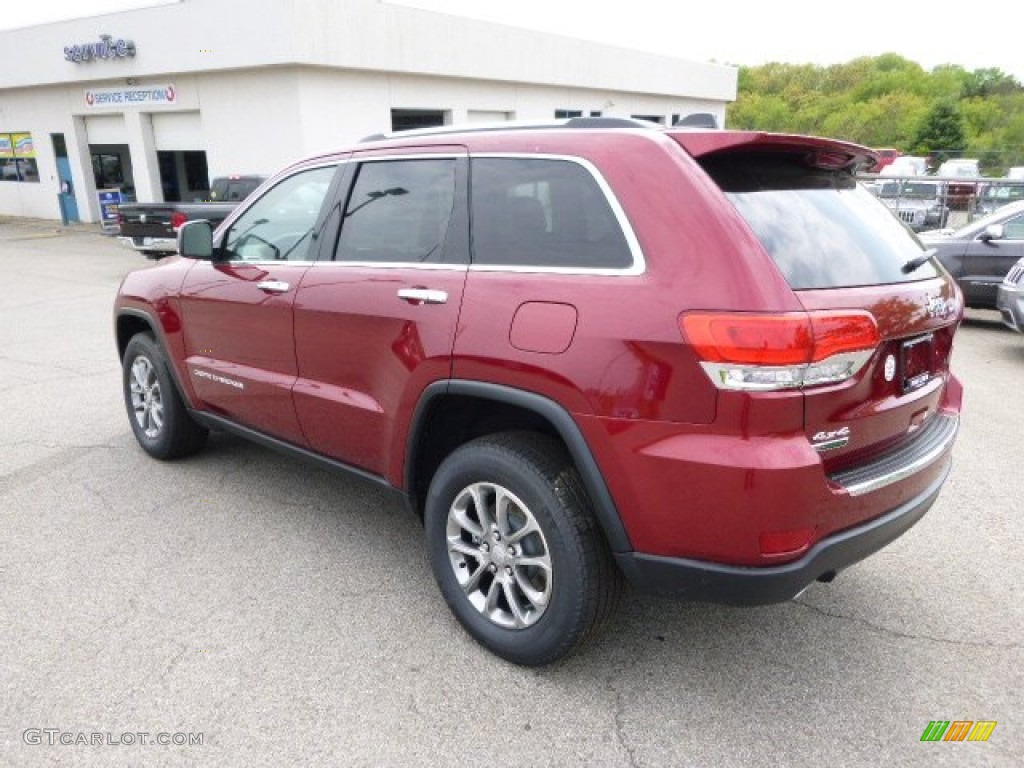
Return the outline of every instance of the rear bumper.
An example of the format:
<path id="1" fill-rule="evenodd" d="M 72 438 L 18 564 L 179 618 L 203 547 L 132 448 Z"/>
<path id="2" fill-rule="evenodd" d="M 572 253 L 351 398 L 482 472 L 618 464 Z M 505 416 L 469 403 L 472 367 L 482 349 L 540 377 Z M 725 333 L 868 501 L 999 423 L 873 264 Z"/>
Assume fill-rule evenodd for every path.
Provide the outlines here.
<path id="1" fill-rule="evenodd" d="M 756 567 L 730 566 L 690 559 L 664 557 L 633 552 L 615 554 L 618 564 L 633 585 L 644 591 L 696 600 L 739 605 L 754 605 L 784 602 L 794 597 L 817 579 L 828 580 L 837 573 L 874 553 L 900 536 L 921 519 L 935 501 L 950 471 L 951 460 L 948 454 L 942 458 L 942 471 L 922 493 L 877 518 L 822 539 L 798 560 L 778 566 Z"/>

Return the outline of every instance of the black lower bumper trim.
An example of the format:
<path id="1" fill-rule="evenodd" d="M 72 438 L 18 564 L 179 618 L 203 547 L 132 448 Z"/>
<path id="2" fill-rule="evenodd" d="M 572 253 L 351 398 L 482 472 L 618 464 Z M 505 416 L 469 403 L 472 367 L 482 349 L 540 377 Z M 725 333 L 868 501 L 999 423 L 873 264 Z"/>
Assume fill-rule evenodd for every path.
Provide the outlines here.
<path id="1" fill-rule="evenodd" d="M 690 559 L 664 557 L 633 552 L 615 554 L 618 564 L 633 585 L 643 591 L 695 600 L 738 605 L 757 605 L 784 602 L 794 597 L 816 580 L 830 576 L 874 553 L 900 536 L 921 519 L 935 501 L 950 469 L 951 463 L 947 455 L 945 469 L 932 485 L 919 496 L 881 516 L 854 528 L 848 529 L 821 540 L 800 559 L 780 566 L 754 567 L 732 566 Z"/>

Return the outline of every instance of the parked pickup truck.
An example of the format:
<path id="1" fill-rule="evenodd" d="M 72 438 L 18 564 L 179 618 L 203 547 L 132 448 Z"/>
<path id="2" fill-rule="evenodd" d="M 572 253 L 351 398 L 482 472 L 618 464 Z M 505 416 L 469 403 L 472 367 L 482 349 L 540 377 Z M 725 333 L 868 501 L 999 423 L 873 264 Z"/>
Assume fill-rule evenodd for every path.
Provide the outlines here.
<path id="1" fill-rule="evenodd" d="M 211 186 L 210 201 L 203 202 L 131 203 L 119 206 L 119 234 L 122 243 L 148 256 L 154 257 L 177 252 L 177 232 L 186 221 L 204 219 L 216 226 L 232 212 L 240 202 L 258 187 L 267 177 L 252 175 L 215 178 Z"/>

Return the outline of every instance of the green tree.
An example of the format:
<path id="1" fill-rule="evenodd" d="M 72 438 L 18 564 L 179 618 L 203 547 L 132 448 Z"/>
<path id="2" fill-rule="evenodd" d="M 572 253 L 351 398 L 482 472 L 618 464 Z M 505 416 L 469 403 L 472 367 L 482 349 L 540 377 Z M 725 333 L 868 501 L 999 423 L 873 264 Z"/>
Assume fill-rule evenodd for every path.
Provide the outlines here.
<path id="1" fill-rule="evenodd" d="M 966 135 L 963 116 L 957 106 L 948 102 L 936 102 L 924 117 L 911 143 L 911 153 L 916 154 L 928 154 L 947 150 L 962 151 L 966 148 Z"/>

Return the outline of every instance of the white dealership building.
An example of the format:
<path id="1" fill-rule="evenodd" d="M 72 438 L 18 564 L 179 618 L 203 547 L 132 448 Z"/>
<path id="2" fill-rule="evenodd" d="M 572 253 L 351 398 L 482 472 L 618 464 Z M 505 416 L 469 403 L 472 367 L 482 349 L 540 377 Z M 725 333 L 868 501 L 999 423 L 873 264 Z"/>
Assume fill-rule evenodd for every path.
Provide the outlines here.
<path id="1" fill-rule="evenodd" d="M 651 54 L 421 10 L 377 0 L 184 0 L 142 9 L 0 32 L 0 215 L 99 221 L 98 189 L 118 189 L 140 201 L 201 199 L 214 176 L 268 173 L 299 157 L 333 149 L 370 134 L 430 125 L 583 116 L 639 117 L 667 124 L 691 113 L 712 113 L 723 125 L 726 105 L 736 97 L 737 70 L 733 67 Z"/>

